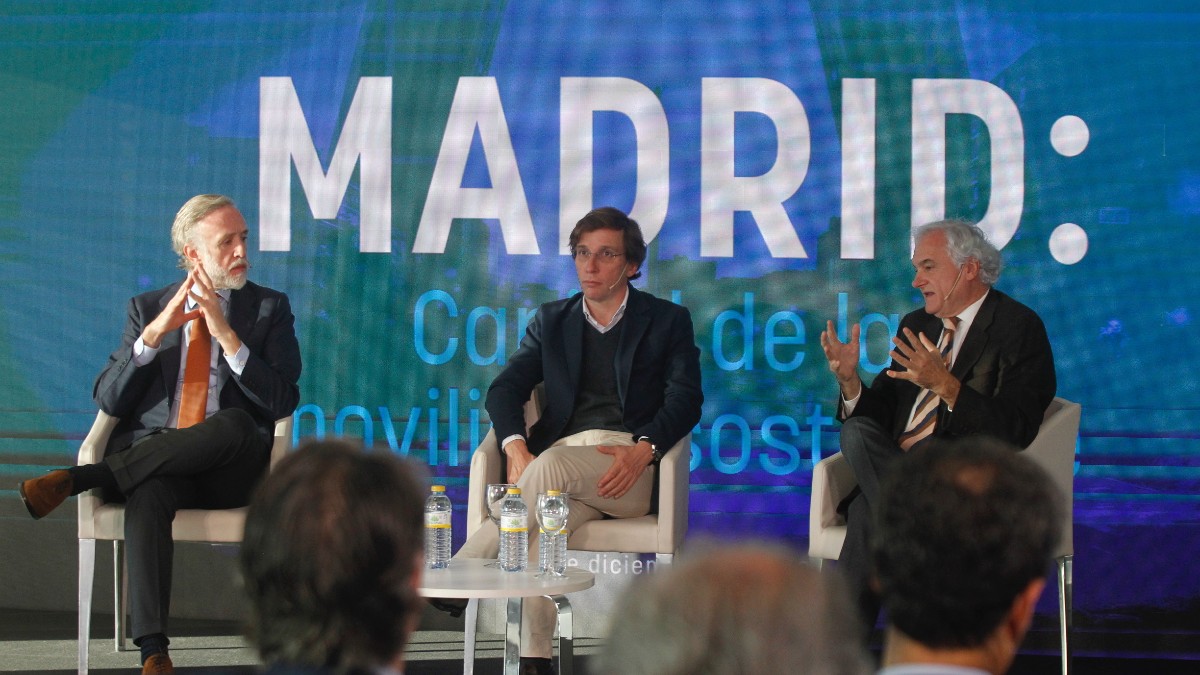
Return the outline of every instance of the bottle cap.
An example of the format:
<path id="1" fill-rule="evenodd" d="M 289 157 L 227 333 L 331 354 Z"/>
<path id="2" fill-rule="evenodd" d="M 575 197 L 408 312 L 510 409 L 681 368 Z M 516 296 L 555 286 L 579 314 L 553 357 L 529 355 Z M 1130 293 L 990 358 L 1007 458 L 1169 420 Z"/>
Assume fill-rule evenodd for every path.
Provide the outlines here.
<path id="1" fill-rule="evenodd" d="M 441 493 L 446 491 L 445 485 L 432 485 L 431 488 L 431 492 L 437 493 Z"/>
<path id="2" fill-rule="evenodd" d="M 558 490 L 547 490 L 546 494 L 551 497 L 560 495 L 560 491 Z"/>
<path id="3" fill-rule="evenodd" d="M 513 495 L 520 495 L 522 490 L 518 487 L 512 487 L 508 489 L 508 494 Z"/>

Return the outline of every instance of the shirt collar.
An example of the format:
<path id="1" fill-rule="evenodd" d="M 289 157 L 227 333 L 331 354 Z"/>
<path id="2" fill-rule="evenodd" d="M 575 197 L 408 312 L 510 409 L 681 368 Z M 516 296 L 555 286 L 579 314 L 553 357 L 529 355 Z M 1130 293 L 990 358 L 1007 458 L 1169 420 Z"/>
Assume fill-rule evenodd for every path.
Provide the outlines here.
<path id="1" fill-rule="evenodd" d="M 216 291 L 216 293 L 221 299 L 223 308 L 228 307 L 230 300 L 232 289 L 221 289 Z M 195 297 L 190 293 L 188 293 L 186 303 L 186 308 L 190 310 L 196 307 L 197 303 Z"/>
<path id="2" fill-rule="evenodd" d="M 990 291 L 990 288 L 983 296 L 956 315 L 959 320 L 958 327 L 958 331 L 959 335 L 965 335 L 966 331 L 970 326 L 977 315 L 983 303 Z"/>
<path id="3" fill-rule="evenodd" d="M 608 324 L 604 325 L 600 324 L 593 316 L 590 311 L 588 300 L 584 297 L 582 304 L 584 314 L 587 321 L 598 331 L 602 334 L 607 332 L 616 326 L 622 318 L 625 312 L 631 292 L 628 283 L 625 288 L 625 295 L 619 307 Z"/>

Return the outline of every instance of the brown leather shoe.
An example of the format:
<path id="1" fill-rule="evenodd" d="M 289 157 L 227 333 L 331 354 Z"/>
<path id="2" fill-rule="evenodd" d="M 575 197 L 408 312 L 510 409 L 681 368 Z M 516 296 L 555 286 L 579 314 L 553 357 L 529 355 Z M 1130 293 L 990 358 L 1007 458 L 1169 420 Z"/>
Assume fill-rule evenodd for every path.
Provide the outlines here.
<path id="1" fill-rule="evenodd" d="M 174 672 L 172 662 L 168 654 L 164 652 L 159 652 L 148 657 L 143 666 L 142 671 L 143 675 L 168 675 Z"/>
<path id="2" fill-rule="evenodd" d="M 24 481 L 19 484 L 19 493 L 27 509 L 34 519 L 40 519 L 51 512 L 64 502 L 71 493 L 73 485 L 73 478 L 70 472 L 64 469 L 59 469 L 51 472 L 41 477 Z"/>

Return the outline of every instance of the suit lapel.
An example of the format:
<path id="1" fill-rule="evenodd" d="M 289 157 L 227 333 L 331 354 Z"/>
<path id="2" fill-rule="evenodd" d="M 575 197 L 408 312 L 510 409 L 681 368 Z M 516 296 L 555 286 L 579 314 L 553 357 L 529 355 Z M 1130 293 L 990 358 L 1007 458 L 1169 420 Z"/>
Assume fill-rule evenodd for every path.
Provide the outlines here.
<path id="1" fill-rule="evenodd" d="M 961 381 L 965 381 L 965 377 L 971 370 L 983 353 L 988 343 L 990 330 L 995 317 L 996 307 L 1000 299 L 1000 292 L 992 289 L 982 304 L 969 330 L 951 370 L 951 374 Z"/>
<path id="2" fill-rule="evenodd" d="M 164 395 L 172 409 L 174 405 L 175 389 L 180 375 L 182 340 L 182 334 L 183 326 L 164 335 L 159 347 L 158 358 L 162 375 L 161 380 L 165 390 Z M 158 302 L 159 313 L 163 310 L 179 288 L 182 282 L 167 287 Z"/>
<path id="3" fill-rule="evenodd" d="M 562 332 L 564 343 L 560 351 L 564 358 L 570 391 L 575 393 L 578 389 L 582 365 L 582 331 L 586 320 L 583 314 L 582 304 L 584 301 L 582 292 L 578 296 L 578 301 L 566 314 Z"/>
<path id="4" fill-rule="evenodd" d="M 231 292 L 229 302 L 228 321 L 231 327 L 240 338 L 248 337 L 252 330 L 258 311 L 257 295 L 253 290 L 252 285 L 248 283 L 245 287 Z"/>
<path id="5" fill-rule="evenodd" d="M 616 374 L 619 399 L 624 408 L 627 387 L 631 374 L 634 356 L 636 348 L 650 324 L 649 307 L 641 293 L 629 285 L 629 295 L 625 315 L 622 319 L 624 325 L 620 336 L 616 354 Z"/>

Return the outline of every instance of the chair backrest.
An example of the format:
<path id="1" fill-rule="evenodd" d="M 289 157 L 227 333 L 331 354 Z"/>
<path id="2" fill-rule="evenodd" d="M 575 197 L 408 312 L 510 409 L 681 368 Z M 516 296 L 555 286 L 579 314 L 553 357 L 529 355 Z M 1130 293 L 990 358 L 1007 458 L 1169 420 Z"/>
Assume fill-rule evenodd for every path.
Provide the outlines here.
<path id="1" fill-rule="evenodd" d="M 1063 510 L 1063 521 L 1061 542 L 1055 554 L 1056 558 L 1073 554 L 1073 485 L 1076 451 L 1081 415 L 1081 405 L 1057 396 L 1048 407 L 1036 438 L 1023 452 L 1045 470 L 1049 474 L 1060 493 Z"/>

